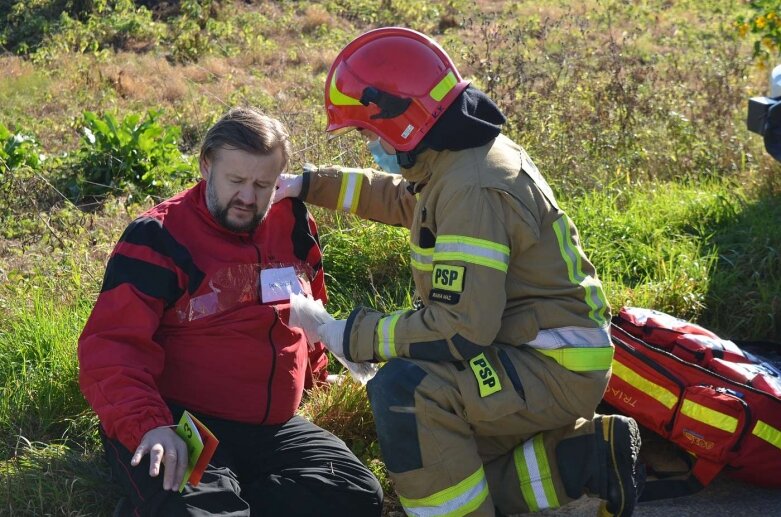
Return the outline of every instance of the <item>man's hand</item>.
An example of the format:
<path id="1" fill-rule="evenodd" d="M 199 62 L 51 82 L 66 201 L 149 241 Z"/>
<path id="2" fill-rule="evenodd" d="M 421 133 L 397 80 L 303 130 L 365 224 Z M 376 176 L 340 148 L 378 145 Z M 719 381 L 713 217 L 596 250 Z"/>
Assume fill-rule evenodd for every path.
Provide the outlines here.
<path id="1" fill-rule="evenodd" d="M 335 320 L 323 324 L 318 327 L 317 332 L 319 338 L 329 351 L 330 351 L 339 358 L 344 358 L 343 341 L 346 324 L 346 320 Z"/>
<path id="2" fill-rule="evenodd" d="M 144 435 L 131 460 L 131 465 L 135 467 L 148 452 L 150 457 L 149 476 L 158 477 L 161 461 L 165 467 L 163 486 L 165 490 L 177 491 L 181 484 L 188 464 L 188 451 L 185 443 L 175 432 L 171 427 L 165 426 L 152 429 Z"/>
<path id="3" fill-rule="evenodd" d="M 303 179 L 301 175 L 281 174 L 277 180 L 276 189 L 273 200 L 273 202 L 277 202 L 287 197 L 297 198 L 300 194 L 302 189 Z"/>

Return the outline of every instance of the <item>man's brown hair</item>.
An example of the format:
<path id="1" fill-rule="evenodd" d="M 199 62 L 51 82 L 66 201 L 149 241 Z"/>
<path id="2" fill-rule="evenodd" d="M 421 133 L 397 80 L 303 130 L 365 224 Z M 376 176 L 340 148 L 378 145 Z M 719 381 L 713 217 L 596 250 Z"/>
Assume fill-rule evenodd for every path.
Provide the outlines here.
<path id="1" fill-rule="evenodd" d="M 279 148 L 283 156 L 283 171 L 288 163 L 291 151 L 288 131 L 280 121 L 268 116 L 253 108 L 245 107 L 236 107 L 231 109 L 216 122 L 207 132 L 201 147 L 200 160 L 213 159 L 214 151 L 220 148 L 239 149 L 255 154 L 267 155 L 273 153 L 275 149 Z"/>

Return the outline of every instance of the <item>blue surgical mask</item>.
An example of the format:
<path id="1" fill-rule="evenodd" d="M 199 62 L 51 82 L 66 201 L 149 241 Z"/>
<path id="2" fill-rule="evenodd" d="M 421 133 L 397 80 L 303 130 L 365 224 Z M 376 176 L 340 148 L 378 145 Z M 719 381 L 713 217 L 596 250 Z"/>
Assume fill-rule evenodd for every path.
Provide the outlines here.
<path id="1" fill-rule="evenodd" d="M 396 155 L 387 153 L 380 143 L 380 139 L 376 139 L 368 143 L 368 148 L 372 155 L 374 160 L 378 167 L 386 172 L 394 174 L 400 174 L 401 170 Z"/>

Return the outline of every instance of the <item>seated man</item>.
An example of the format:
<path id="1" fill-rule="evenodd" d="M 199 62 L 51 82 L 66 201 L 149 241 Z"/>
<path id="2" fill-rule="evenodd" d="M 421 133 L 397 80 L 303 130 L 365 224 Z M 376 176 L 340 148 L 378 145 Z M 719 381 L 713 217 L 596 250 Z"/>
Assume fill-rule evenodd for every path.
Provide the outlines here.
<path id="1" fill-rule="evenodd" d="M 121 515 L 357 515 L 381 515 L 382 492 L 378 482 L 338 438 L 295 414 L 306 385 L 326 377 L 324 349 L 320 343 L 311 351 L 301 330 L 288 327 L 289 298 L 274 295 L 274 286 L 292 282 L 315 297 L 325 301 L 326 291 L 315 224 L 301 201 L 286 199 L 272 205 L 277 178 L 288 162 L 290 146 L 286 130 L 280 122 L 251 109 L 235 108 L 222 117 L 207 133 L 200 154 L 200 170 L 204 181 L 147 211 L 128 226 L 109 259 L 100 296 L 79 340 L 80 386 L 86 398 L 99 417 L 107 460 L 128 496 L 116 512 Z M 199 484 L 178 491 L 188 463 L 188 450 L 173 428 L 186 408 L 219 438 L 219 445 Z"/>

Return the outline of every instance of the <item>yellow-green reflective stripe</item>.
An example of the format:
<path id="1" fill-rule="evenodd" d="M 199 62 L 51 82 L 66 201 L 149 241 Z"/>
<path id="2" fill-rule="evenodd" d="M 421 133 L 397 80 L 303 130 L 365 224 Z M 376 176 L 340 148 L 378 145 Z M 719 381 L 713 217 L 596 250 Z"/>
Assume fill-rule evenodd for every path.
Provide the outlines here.
<path id="1" fill-rule="evenodd" d="M 553 359 L 568 370 L 578 372 L 602 370 L 606 370 L 610 368 L 613 358 L 614 348 L 612 347 L 595 347 L 569 348 L 569 347 L 554 349 L 534 349 L 538 352 Z"/>
<path id="2" fill-rule="evenodd" d="M 521 492 L 528 507 L 533 512 L 549 508 L 554 508 L 560 505 L 557 498 L 552 478 L 552 474 L 544 446 L 543 436 L 541 432 L 514 449 L 514 462 L 520 485 Z"/>
<path id="3" fill-rule="evenodd" d="M 449 70 L 449 73 L 430 91 L 430 95 L 435 101 L 440 101 L 455 87 L 458 82 L 453 72 Z"/>
<path id="4" fill-rule="evenodd" d="M 729 433 L 734 433 L 737 427 L 738 421 L 736 418 L 707 407 L 687 399 L 684 399 L 680 412 L 688 417 Z"/>
<path id="5" fill-rule="evenodd" d="M 533 440 L 534 451 L 538 462 L 538 468 L 541 482 L 547 504 L 549 508 L 557 508 L 559 505 L 552 479 L 552 474 L 548 460 L 547 454 L 544 447 L 544 442 L 542 434 L 538 434 Z"/>
<path id="6" fill-rule="evenodd" d="M 668 409 L 671 409 L 677 403 L 678 397 L 667 389 L 647 379 L 618 361 L 614 360 L 612 364 L 612 373 L 634 387 L 656 400 Z"/>
<path id="7" fill-rule="evenodd" d="M 380 356 L 386 360 L 396 357 L 395 338 L 395 327 L 398 320 L 403 312 L 399 312 L 390 316 L 384 317 L 379 320 L 377 332 L 378 332 L 378 351 Z"/>
<path id="8" fill-rule="evenodd" d="M 331 103 L 335 105 L 361 105 L 361 102 L 359 100 L 346 95 L 339 91 L 336 82 L 337 78 L 334 72 L 332 79 L 329 89 L 329 95 Z"/>
<path id="9" fill-rule="evenodd" d="M 524 445 L 516 447 L 514 451 L 514 461 L 522 495 L 528 507 L 531 512 L 536 512 L 540 510 L 533 490 L 524 452 Z"/>
<path id="10" fill-rule="evenodd" d="M 508 246 L 486 240 L 463 236 L 449 235 L 441 235 L 436 238 L 434 261 L 461 261 L 493 268 L 506 273 L 508 269 L 510 251 Z"/>
<path id="11" fill-rule="evenodd" d="M 414 268 L 419 270 L 428 272 L 433 271 L 433 259 L 434 249 L 432 248 L 425 249 L 411 243 L 411 263 Z"/>
<path id="12" fill-rule="evenodd" d="M 756 436 L 766 441 L 777 448 L 781 449 L 781 431 L 762 421 L 758 420 L 752 432 Z"/>
<path id="13" fill-rule="evenodd" d="M 585 274 L 582 270 L 582 251 L 574 245 L 569 229 L 569 218 L 565 214 L 553 223 L 553 227 L 558 243 L 561 255 L 566 264 L 570 282 L 583 287 L 586 294 L 585 301 L 590 308 L 589 318 L 601 327 L 606 323 L 605 313 L 608 305 L 600 282 L 594 278 Z"/>
<path id="14" fill-rule="evenodd" d="M 488 487 L 482 465 L 477 471 L 456 485 L 445 489 L 430 496 L 419 499 L 411 499 L 400 496 L 400 500 L 407 515 L 418 517 L 460 517 L 468 514 L 478 509 L 488 495 Z"/>
<path id="15" fill-rule="evenodd" d="M 419 262 L 417 261 L 413 258 L 412 260 L 411 258 L 411 263 L 412 267 L 420 271 L 425 272 L 429 272 L 433 271 L 433 265 L 429 263 L 428 264 Z"/>
<path id="16" fill-rule="evenodd" d="M 358 172 L 352 172 L 342 171 L 342 180 L 339 195 L 336 206 L 348 212 L 355 213 L 357 209 L 362 181 L 364 177 L 362 173 Z"/>

